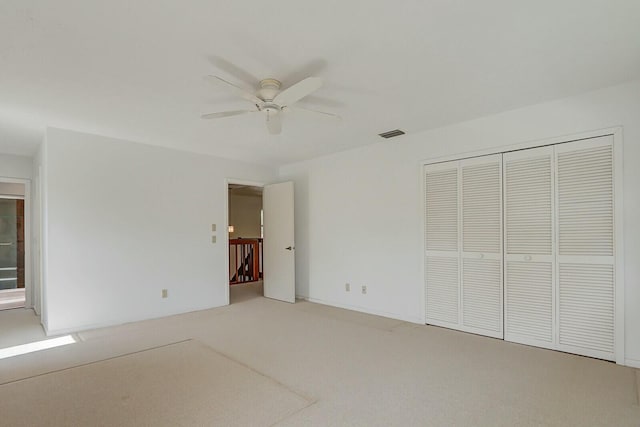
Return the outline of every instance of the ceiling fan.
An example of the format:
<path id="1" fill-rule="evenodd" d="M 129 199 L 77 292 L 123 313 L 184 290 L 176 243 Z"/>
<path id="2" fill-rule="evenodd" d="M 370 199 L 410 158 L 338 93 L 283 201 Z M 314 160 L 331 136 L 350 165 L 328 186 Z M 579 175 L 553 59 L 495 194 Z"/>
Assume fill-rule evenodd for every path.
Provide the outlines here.
<path id="1" fill-rule="evenodd" d="M 266 125 L 270 134 L 280 134 L 282 129 L 282 113 L 289 111 L 303 111 L 341 119 L 339 115 L 300 107 L 291 108 L 291 105 L 320 88 L 323 82 L 319 77 L 309 77 L 281 91 L 281 82 L 272 78 L 263 79 L 259 83 L 260 89 L 254 93 L 217 76 L 205 76 L 206 80 L 216 83 L 221 83 L 243 98 L 255 105 L 256 109 L 219 112 L 203 114 L 201 119 L 214 119 L 259 112 L 265 113 L 266 119 Z"/>

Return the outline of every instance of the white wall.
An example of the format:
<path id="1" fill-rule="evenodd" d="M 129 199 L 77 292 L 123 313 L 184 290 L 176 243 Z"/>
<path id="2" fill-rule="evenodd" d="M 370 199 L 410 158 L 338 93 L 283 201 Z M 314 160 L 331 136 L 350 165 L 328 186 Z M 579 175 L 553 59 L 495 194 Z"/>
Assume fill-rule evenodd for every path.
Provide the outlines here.
<path id="1" fill-rule="evenodd" d="M 0 154 L 0 177 L 31 179 L 32 175 L 32 158 L 30 157 L 4 154 Z"/>
<path id="2" fill-rule="evenodd" d="M 31 248 L 33 264 L 32 270 L 33 272 L 32 279 L 34 294 L 34 299 L 33 303 L 35 312 L 40 315 L 41 322 L 47 331 L 46 314 L 46 308 L 42 304 L 46 290 L 43 285 L 46 268 L 46 258 L 44 255 L 46 248 L 43 244 L 46 225 L 45 219 L 47 215 L 45 202 L 46 184 L 45 176 L 46 166 L 44 162 L 46 147 L 45 141 L 38 148 L 32 161 L 33 174 L 32 199 L 32 240 L 33 244 Z M 43 140 L 46 141 L 46 134 Z"/>
<path id="3" fill-rule="evenodd" d="M 296 188 L 296 244 L 297 294 L 326 303 L 418 322 L 423 322 L 423 293 L 422 252 L 423 248 L 422 223 L 421 165 L 424 160 L 440 157 L 622 125 L 624 136 L 624 201 L 626 353 L 627 363 L 640 366 L 640 190 L 640 80 L 574 97 L 511 111 L 447 127 L 406 136 L 365 147 L 280 168 L 281 178 L 294 179 Z M 359 292 L 360 285 L 368 285 L 366 296 Z M 344 282 L 351 282 L 352 292 L 345 292 Z"/>
<path id="4" fill-rule="evenodd" d="M 224 236 L 226 178 L 268 182 L 275 179 L 275 170 L 266 167 L 58 129 L 47 129 L 43 156 L 43 187 L 46 216 L 44 220 L 44 266 L 46 273 L 44 322 L 49 334 L 163 316 L 227 304 Z M 211 243 L 212 223 L 217 224 L 218 244 Z M 168 289 L 168 299 L 161 299 L 162 288 Z"/>
<path id="5" fill-rule="evenodd" d="M 262 196 L 235 195 L 231 194 L 229 198 L 229 224 L 234 226 L 234 232 L 230 234 L 230 238 L 236 238 L 240 237 L 247 238 L 259 238 L 261 235 L 261 221 L 260 214 L 262 207 Z"/>

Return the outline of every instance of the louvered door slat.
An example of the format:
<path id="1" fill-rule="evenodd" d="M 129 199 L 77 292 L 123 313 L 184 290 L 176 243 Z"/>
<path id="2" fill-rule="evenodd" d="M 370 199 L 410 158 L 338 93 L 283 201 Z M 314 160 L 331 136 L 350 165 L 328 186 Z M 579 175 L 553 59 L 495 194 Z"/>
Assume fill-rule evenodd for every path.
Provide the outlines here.
<path id="1" fill-rule="evenodd" d="M 609 145 L 587 148 L 560 152 L 557 156 L 558 180 L 557 190 L 558 194 L 559 250 L 559 255 L 580 255 L 613 256 L 613 147 Z M 597 174 L 593 168 L 598 168 Z"/>
<path id="2" fill-rule="evenodd" d="M 505 211 L 506 233 L 506 254 L 540 254 L 551 255 L 552 245 L 552 167 L 551 162 L 552 156 L 550 150 L 544 148 L 543 152 L 538 151 L 530 152 L 531 158 L 516 158 L 512 160 L 509 154 L 505 155 Z"/>
<path id="3" fill-rule="evenodd" d="M 431 256 L 427 256 L 426 263 L 426 278 L 427 282 L 426 291 L 426 311 L 428 320 L 446 322 L 453 324 L 458 323 L 458 258 L 452 258 Z"/>
<path id="4" fill-rule="evenodd" d="M 544 147 L 504 154 L 504 210 L 505 234 L 505 339 L 512 341 L 554 348 L 554 275 L 553 223 L 553 147 Z"/>
<path id="5" fill-rule="evenodd" d="M 613 353 L 614 347 L 614 310 L 613 265 L 560 264 L 559 278 L 560 324 L 560 344 Z M 594 273 L 589 275 L 583 273 Z"/>
<path id="6" fill-rule="evenodd" d="M 501 264 L 499 260 L 483 260 L 465 259 L 463 267 L 463 317 L 465 326 L 497 333 L 502 330 L 501 283 Z"/>
<path id="7" fill-rule="evenodd" d="M 537 262 L 507 261 L 505 315 L 505 334 L 507 339 L 512 340 L 532 339 L 542 341 L 551 345 L 553 338 L 553 320 L 552 301 L 553 267 L 551 262 L 543 263 Z"/>
<path id="8" fill-rule="evenodd" d="M 615 347 L 614 208 L 613 146 L 611 137 L 601 137 L 593 140 L 564 144 L 556 148 L 557 176 L 558 252 L 558 320 L 559 348 L 576 353 L 610 359 L 614 359 Z"/>
<path id="9" fill-rule="evenodd" d="M 426 171 L 425 176 L 426 206 L 426 246 L 427 250 L 457 251 L 458 247 L 458 196 L 457 163 L 454 168 L 445 170 L 437 170 L 432 172 Z"/>
<path id="10" fill-rule="evenodd" d="M 463 252 L 478 252 L 501 253 L 501 247 L 501 170 L 500 159 L 496 158 L 486 163 L 462 165 L 462 180 L 463 186 L 462 201 L 463 207 L 462 216 Z"/>

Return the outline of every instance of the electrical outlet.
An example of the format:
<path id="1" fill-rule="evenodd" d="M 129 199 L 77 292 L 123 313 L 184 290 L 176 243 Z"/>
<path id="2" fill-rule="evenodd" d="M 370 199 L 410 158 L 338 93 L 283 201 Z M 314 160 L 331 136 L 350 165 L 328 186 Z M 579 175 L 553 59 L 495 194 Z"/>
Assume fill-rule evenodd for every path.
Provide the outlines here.
<path id="1" fill-rule="evenodd" d="M 367 292 L 367 286 L 365 285 L 363 285 L 361 289 L 362 294 L 366 294 Z"/>
<path id="2" fill-rule="evenodd" d="M 166 289 L 162 289 L 162 298 L 167 298 L 168 296 L 168 290 Z"/>
<path id="3" fill-rule="evenodd" d="M 346 292 L 350 292 L 350 283 L 345 283 L 345 290 Z"/>

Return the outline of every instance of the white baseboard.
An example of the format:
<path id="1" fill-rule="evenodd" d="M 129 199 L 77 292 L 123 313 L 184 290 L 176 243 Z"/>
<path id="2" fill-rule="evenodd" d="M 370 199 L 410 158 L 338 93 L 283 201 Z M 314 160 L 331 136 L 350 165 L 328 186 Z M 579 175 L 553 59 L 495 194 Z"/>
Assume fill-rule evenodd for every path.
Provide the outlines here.
<path id="1" fill-rule="evenodd" d="M 625 358 L 625 365 L 631 367 L 640 369 L 640 360 L 631 359 L 627 358 L 626 360 Z"/>
<path id="2" fill-rule="evenodd" d="M 106 322 L 102 324 L 84 325 L 79 326 L 70 328 L 50 329 L 45 325 L 43 323 L 43 327 L 46 336 L 50 336 L 67 335 L 74 334 L 90 330 L 103 328 L 112 326 L 116 326 L 132 322 L 124 321 L 124 322 L 114 323 L 110 323 Z"/>
<path id="3" fill-rule="evenodd" d="M 50 329 L 43 322 L 42 325 L 46 335 L 46 336 L 50 336 L 74 334 L 90 330 L 118 326 L 130 323 L 158 319 L 168 317 L 221 307 L 228 304 L 225 304 L 220 306 L 206 307 L 193 307 L 185 310 L 175 311 L 143 318 L 137 317 L 130 317 L 91 324 L 80 325 L 68 328 Z"/>
<path id="4" fill-rule="evenodd" d="M 324 305 L 331 306 L 378 316 L 399 320 L 411 323 L 424 324 L 423 319 L 416 317 L 382 311 L 354 305 L 346 304 L 314 298 L 302 296 L 297 296 L 297 298 Z"/>

